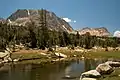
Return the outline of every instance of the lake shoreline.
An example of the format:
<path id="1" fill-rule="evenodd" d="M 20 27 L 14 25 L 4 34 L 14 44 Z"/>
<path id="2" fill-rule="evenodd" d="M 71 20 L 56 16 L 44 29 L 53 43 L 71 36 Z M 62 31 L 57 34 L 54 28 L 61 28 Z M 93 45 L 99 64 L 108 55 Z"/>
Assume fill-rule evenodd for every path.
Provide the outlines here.
<path id="1" fill-rule="evenodd" d="M 25 65 L 23 64 L 39 65 L 39 67 L 43 67 L 57 64 L 61 63 L 62 64 L 66 64 L 72 62 L 76 62 L 76 64 L 79 64 L 80 61 L 84 62 L 84 63 L 88 61 L 88 63 L 91 59 L 91 61 L 95 60 L 93 61 L 98 61 L 102 59 L 104 62 L 107 61 L 111 60 L 113 61 L 118 59 L 120 62 L 120 51 L 107 51 L 101 50 L 103 51 L 99 50 L 101 51 L 97 50 L 99 51 L 85 50 L 88 52 L 83 51 L 85 52 L 81 52 L 81 49 L 77 49 L 73 50 L 67 49 L 54 51 L 42 50 L 35 50 L 29 49 L 31 50 L 22 50 L 14 52 L 13 52 L 11 57 L 13 58 L 11 59 L 18 59 L 18 61 L 9 62 L 11 63 L 9 64 L 13 63 L 11 64 L 21 64 Z M 119 73 L 120 69 L 116 69 L 111 75 L 107 75 L 107 77 L 105 74 L 105 79 L 109 78 L 109 76 L 113 76 L 115 74 L 116 75 L 118 76 L 117 78 L 119 78 L 119 77 Z M 57 52 L 62 53 L 68 56 L 67 58 L 59 58 L 59 57 L 54 55 L 54 53 L 56 53 Z M 5 66 L 3 65 L 8 64 L 10 63 L 6 63 L 2 65 Z M 103 80 L 102 76 L 100 79 L 101 80 Z M 113 78 L 111 80 L 114 78 L 115 77 L 111 77 Z"/>
<path id="2" fill-rule="evenodd" d="M 34 60 L 42 59 L 41 60 L 40 62 L 53 62 L 58 61 L 63 58 L 60 58 L 53 53 L 57 53 L 55 52 L 60 53 L 61 53 L 68 56 L 66 57 L 68 58 L 65 58 L 62 60 L 67 59 L 65 60 L 73 59 L 77 59 L 92 58 L 120 58 L 120 53 L 119 55 L 120 51 L 119 50 L 117 51 L 113 50 L 107 51 L 105 51 L 105 49 L 100 50 L 96 50 L 90 49 L 89 50 L 85 49 L 81 49 L 77 48 L 73 50 L 72 49 L 68 49 L 64 48 L 65 49 L 60 49 L 55 51 L 41 50 L 32 50 L 34 49 L 26 50 L 20 50 L 12 53 L 12 59 L 19 59 L 19 61 Z"/>

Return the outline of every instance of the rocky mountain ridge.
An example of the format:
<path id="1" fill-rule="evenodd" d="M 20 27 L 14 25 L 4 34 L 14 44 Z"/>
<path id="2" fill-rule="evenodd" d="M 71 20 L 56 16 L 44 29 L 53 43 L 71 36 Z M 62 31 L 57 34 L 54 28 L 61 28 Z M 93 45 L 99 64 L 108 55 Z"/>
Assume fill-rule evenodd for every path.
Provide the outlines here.
<path id="1" fill-rule="evenodd" d="M 80 30 L 78 30 L 79 34 L 82 35 L 87 33 L 85 32 L 89 32 L 91 34 L 89 35 L 96 36 L 110 36 L 110 32 L 104 27 L 96 28 L 91 28 L 85 27 L 87 28 L 84 28 Z"/>
<path id="2" fill-rule="evenodd" d="M 88 32 L 92 35 L 101 36 L 110 36 L 110 32 L 104 27 L 96 28 L 89 28 L 87 27 L 80 30 L 75 31 L 66 21 L 61 18 L 57 17 L 55 13 L 51 12 L 52 11 L 42 10 L 46 13 L 42 13 L 46 15 L 46 25 L 48 29 L 58 31 L 64 31 L 70 33 L 76 34 L 77 32 L 78 31 L 80 35 L 82 35 L 86 33 L 87 32 Z M 40 26 L 41 20 L 41 10 L 27 9 L 18 9 L 18 10 L 9 16 L 6 20 L 2 18 L 0 18 L 0 22 L 5 22 L 5 21 L 9 23 L 7 24 L 13 25 L 26 26 L 32 22 L 33 22 L 35 26 Z"/>

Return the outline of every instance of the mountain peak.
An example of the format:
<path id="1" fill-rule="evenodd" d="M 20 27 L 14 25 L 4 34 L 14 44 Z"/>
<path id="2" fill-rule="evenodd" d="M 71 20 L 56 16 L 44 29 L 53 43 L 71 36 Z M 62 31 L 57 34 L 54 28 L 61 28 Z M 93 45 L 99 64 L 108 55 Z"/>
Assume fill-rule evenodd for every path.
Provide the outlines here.
<path id="1" fill-rule="evenodd" d="M 40 26 L 41 20 L 41 14 L 45 15 L 47 17 L 44 17 L 46 21 L 46 26 L 47 24 L 48 29 L 53 30 L 60 31 L 64 31 L 69 32 L 73 31 L 73 29 L 67 22 L 60 18 L 56 16 L 56 14 L 52 12 L 42 9 L 41 10 L 37 9 L 39 10 L 29 9 L 18 9 L 17 11 L 12 14 L 12 15 L 7 18 L 7 20 L 11 21 L 12 23 L 11 22 L 12 25 L 16 24 L 25 26 L 29 23 L 31 23 L 31 21 L 35 23 L 36 26 Z"/>
<path id="2" fill-rule="evenodd" d="M 90 29 L 92 28 L 86 27 L 84 28 L 81 29 L 83 30 Z"/>

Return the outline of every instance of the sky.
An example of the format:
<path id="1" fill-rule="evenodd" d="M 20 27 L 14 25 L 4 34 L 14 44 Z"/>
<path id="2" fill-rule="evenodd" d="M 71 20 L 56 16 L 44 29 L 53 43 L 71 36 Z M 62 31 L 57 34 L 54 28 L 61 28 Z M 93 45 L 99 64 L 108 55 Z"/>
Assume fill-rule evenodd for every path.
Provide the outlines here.
<path id="1" fill-rule="evenodd" d="M 95 28 L 100 27 L 105 27 L 112 33 L 117 30 L 120 30 L 120 0 L 0 0 L 0 17 L 7 18 L 9 16 L 18 9 L 39 9 L 43 8 L 53 12 L 58 16 L 66 20 L 73 28 L 74 29 L 81 29 L 85 27 Z"/>

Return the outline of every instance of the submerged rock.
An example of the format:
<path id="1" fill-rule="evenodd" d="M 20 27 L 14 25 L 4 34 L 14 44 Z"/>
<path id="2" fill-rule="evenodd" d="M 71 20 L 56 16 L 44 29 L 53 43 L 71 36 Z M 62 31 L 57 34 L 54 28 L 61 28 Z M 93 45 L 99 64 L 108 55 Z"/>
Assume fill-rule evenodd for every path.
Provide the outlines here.
<path id="1" fill-rule="evenodd" d="M 64 76 L 66 77 L 62 77 L 62 79 L 76 79 L 78 77 L 73 77 L 69 75 Z"/>
<path id="2" fill-rule="evenodd" d="M 109 64 L 103 63 L 104 64 L 100 64 L 96 67 L 96 71 L 98 71 L 101 75 L 106 74 L 111 74 L 114 70 L 113 69 Z"/>

